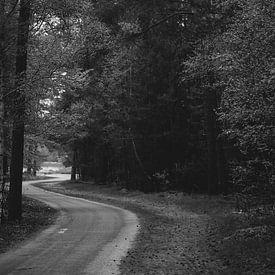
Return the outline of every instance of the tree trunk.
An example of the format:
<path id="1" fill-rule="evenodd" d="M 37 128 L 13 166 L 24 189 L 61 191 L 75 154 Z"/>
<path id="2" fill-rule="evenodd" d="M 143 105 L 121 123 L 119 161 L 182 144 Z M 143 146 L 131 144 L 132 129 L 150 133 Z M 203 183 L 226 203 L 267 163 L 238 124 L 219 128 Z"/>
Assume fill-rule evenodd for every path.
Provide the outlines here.
<path id="1" fill-rule="evenodd" d="M 205 95 L 205 113 L 206 129 L 207 141 L 208 163 L 208 192 L 212 194 L 222 192 L 226 192 L 227 187 L 226 168 L 226 160 L 224 154 L 223 142 L 219 137 L 220 132 L 220 128 L 216 117 L 215 112 L 218 106 L 219 99 L 215 90 L 209 89 Z"/>
<path id="2" fill-rule="evenodd" d="M 5 34 L 5 5 L 4 1 L 1 1 L 0 10 L 0 185 L 1 191 L 0 196 L 1 206 L 1 221 L 5 220 L 4 219 L 4 206 L 5 194 L 4 196 L 5 190 L 5 176 L 4 178 L 5 170 L 5 163 L 4 148 L 5 144 L 4 139 L 4 88 L 4 50 L 5 38 L 4 40 Z"/>
<path id="3" fill-rule="evenodd" d="M 24 82 L 26 81 L 27 59 L 28 38 L 31 13 L 31 7 L 30 0 L 21 0 L 20 5 L 18 23 L 18 35 L 16 59 L 16 90 L 13 95 L 15 107 L 15 112 L 12 133 L 12 149 L 11 156 L 10 179 L 9 204 L 8 207 L 8 216 L 9 220 L 21 220 L 22 214 L 22 182 L 23 160 L 24 136 L 25 94 Z"/>
<path id="4" fill-rule="evenodd" d="M 224 147 L 223 142 L 218 136 L 217 147 L 217 156 L 218 154 L 217 162 L 218 172 L 218 176 L 219 192 L 223 192 L 224 193 L 228 192 L 228 188 L 227 169 L 227 164 L 224 152 Z"/>
<path id="5" fill-rule="evenodd" d="M 32 163 L 31 159 L 28 159 L 27 162 L 26 167 L 27 165 L 27 171 L 26 171 L 28 175 L 31 175 L 32 171 Z"/>
<path id="6" fill-rule="evenodd" d="M 208 170 L 207 168 L 208 176 L 208 191 L 210 194 L 217 193 L 218 182 L 217 151 L 217 136 L 216 119 L 214 111 L 217 107 L 216 102 L 216 94 L 214 90 L 208 89 L 205 95 L 205 124 L 207 140 L 207 152 Z"/>
<path id="7" fill-rule="evenodd" d="M 35 159 L 33 162 L 32 175 L 35 176 L 37 175 L 37 163 Z"/>
<path id="8" fill-rule="evenodd" d="M 71 170 L 71 181 L 75 181 L 76 179 L 76 168 L 73 164 Z"/>
<path id="9" fill-rule="evenodd" d="M 76 159 L 76 147 L 74 143 L 73 148 L 73 157 L 72 161 L 71 176 L 71 181 L 75 181 L 76 179 L 77 168 Z"/>

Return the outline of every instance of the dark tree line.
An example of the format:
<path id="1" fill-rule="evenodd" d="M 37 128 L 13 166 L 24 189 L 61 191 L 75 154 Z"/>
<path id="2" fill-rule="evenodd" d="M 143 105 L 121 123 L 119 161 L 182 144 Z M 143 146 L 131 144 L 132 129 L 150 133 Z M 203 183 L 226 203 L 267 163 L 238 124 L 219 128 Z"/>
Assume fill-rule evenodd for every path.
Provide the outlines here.
<path id="1" fill-rule="evenodd" d="M 272 11 L 274 7 L 271 1 L 135 1 L 95 2 L 93 10 L 96 19 L 104 28 L 97 29 L 92 41 L 87 37 L 83 48 L 79 50 L 76 63 L 84 70 L 89 70 L 89 82 L 84 89 L 76 91 L 63 94 L 57 106 L 68 115 L 77 105 L 87 110 L 87 118 L 80 138 L 75 136 L 70 144 L 74 180 L 76 172 L 82 180 L 93 179 L 100 183 L 109 183 L 118 182 L 129 188 L 136 188 L 146 191 L 155 191 L 172 188 L 192 191 L 214 193 L 253 190 L 254 196 L 264 186 L 265 194 L 274 194 L 274 148 L 272 140 L 274 121 L 274 96 L 272 71 L 274 67 L 272 56 Z M 258 114 L 263 106 L 267 115 Z"/>
<path id="2" fill-rule="evenodd" d="M 24 87 L 23 93 L 18 90 L 6 101 L 5 106 L 11 106 L 15 110 L 7 115 L 10 120 L 16 117 L 12 135 L 19 142 L 17 150 L 14 138 L 8 138 L 9 166 L 13 170 L 13 154 L 18 163 L 11 176 L 20 194 L 21 183 L 23 123 L 26 127 L 25 136 L 48 140 L 61 144 L 68 154 L 68 163 L 72 165 L 72 179 L 91 180 L 104 184 L 117 184 L 130 189 L 138 189 L 148 192 L 172 189 L 194 192 L 221 193 L 236 192 L 242 196 L 249 196 L 270 204 L 274 199 L 274 58 L 273 46 L 274 35 L 273 0 L 220 0 L 152 1 L 138 0 L 94 1 L 83 0 L 76 3 L 70 0 L 54 1 L 41 1 L 32 1 L 32 13 L 29 34 L 31 39 L 27 40 L 23 30 L 18 33 L 18 40 L 8 36 L 16 30 L 6 31 L 14 26 L 26 28 L 28 13 L 21 14 L 15 0 L 5 9 L 14 11 L 13 21 L 25 24 L 3 24 L 1 35 L 14 41 L 8 51 L 14 63 L 1 62 L 1 71 L 9 71 L 15 78 L 2 76 L 1 80 L 16 79 L 13 84 L 5 85 L 7 94 L 17 85 Z M 33 162 L 27 148 L 35 148 L 29 144 L 25 149 L 28 163 Z M 26 70 L 26 85 L 17 84 Z M 23 51 L 20 42 L 28 47 Z M 15 51 L 21 47 L 20 55 Z M 9 70 L 3 70 L 4 66 L 9 66 Z M 28 67 L 23 60 L 28 60 Z"/>
<path id="3" fill-rule="evenodd" d="M 100 3 L 95 11 L 99 21 L 111 31 L 111 38 L 115 44 L 104 49 L 91 56 L 84 55 L 85 63 L 82 69 L 93 69 L 92 76 L 93 81 L 87 88 L 93 104 L 98 103 L 91 111 L 92 124 L 86 137 L 75 140 L 73 144 L 74 162 L 81 179 L 95 178 L 98 182 L 122 181 L 130 188 L 137 188 L 147 191 L 156 191 L 169 188 L 177 188 L 189 191 L 208 191 L 212 193 L 226 190 L 226 166 L 222 141 L 218 138 L 220 131 L 216 119 L 215 110 L 218 106 L 218 95 L 210 88 L 201 87 L 199 78 L 183 81 L 184 62 L 194 55 L 197 42 L 206 38 L 213 30 L 213 25 L 224 20 L 221 10 L 207 1 L 169 2 L 165 1 L 151 2 L 121 1 L 117 3 Z M 82 101 L 90 101 L 85 93 Z M 70 100 L 65 93 L 63 101 Z M 209 80 L 215 78 L 209 73 Z"/>

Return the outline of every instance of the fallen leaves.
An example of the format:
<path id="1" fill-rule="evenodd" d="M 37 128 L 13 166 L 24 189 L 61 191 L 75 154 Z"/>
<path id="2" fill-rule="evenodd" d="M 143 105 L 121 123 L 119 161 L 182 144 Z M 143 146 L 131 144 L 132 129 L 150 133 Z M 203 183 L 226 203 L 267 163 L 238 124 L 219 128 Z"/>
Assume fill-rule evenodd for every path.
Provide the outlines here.
<path id="1" fill-rule="evenodd" d="M 23 197 L 23 215 L 21 223 L 15 222 L 7 222 L 0 225 L 0 253 L 4 252 L 10 247 L 24 240 L 34 233 L 42 228 L 52 224 L 57 216 L 57 211 L 49 207 L 45 204 L 35 200 L 29 198 Z"/>
<path id="2" fill-rule="evenodd" d="M 145 194 L 141 192 L 128 191 L 122 194 L 120 190 L 113 187 L 101 186 L 84 183 L 72 183 L 68 182 L 51 186 L 42 186 L 45 188 L 62 193 L 102 202 L 109 203 L 128 209 L 138 214 L 141 224 L 141 228 L 134 247 L 122 261 L 120 267 L 122 275 L 137 274 L 155 275 L 166 274 L 172 275 L 195 274 L 269 274 L 275 265 L 273 259 L 270 255 L 270 260 L 266 260 L 267 252 L 275 252 L 271 242 L 265 251 L 260 251 L 258 259 L 253 252 L 258 252 L 257 248 L 242 246 L 240 242 L 233 239 L 225 240 L 237 230 L 241 230 L 246 225 L 240 222 L 242 216 L 232 214 L 233 210 L 231 201 L 218 197 L 210 197 L 203 195 L 188 195 L 181 193 L 164 192 L 160 194 Z M 264 237 L 262 247 L 263 249 L 266 243 Z"/>

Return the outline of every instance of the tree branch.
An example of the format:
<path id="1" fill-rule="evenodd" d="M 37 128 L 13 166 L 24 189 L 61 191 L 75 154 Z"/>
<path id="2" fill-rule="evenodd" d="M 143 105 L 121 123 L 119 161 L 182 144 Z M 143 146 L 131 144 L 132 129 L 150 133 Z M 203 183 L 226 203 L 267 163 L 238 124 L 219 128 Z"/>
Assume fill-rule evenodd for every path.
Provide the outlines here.
<path id="1" fill-rule="evenodd" d="M 17 0 L 14 4 L 11 10 L 7 15 L 7 18 L 11 16 L 15 10 L 19 2 L 19 0 Z"/>
<path id="2" fill-rule="evenodd" d="M 177 12 L 170 15 L 164 18 L 153 24 L 147 28 L 143 31 L 137 34 L 137 36 L 143 35 L 144 34 L 148 32 L 152 29 L 160 25 L 170 19 L 178 15 L 194 15 L 194 13 L 185 11 L 180 11 L 182 12 Z"/>

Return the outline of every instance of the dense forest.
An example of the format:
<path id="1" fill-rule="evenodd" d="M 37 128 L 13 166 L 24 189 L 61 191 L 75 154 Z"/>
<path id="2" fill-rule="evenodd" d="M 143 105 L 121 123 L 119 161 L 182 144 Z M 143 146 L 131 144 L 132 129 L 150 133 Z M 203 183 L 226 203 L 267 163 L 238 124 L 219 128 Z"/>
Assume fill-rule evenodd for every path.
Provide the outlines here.
<path id="1" fill-rule="evenodd" d="M 244 209 L 255 204 L 273 205 L 275 197 L 274 144 L 275 101 L 274 94 L 275 71 L 274 64 L 275 2 L 271 0 L 138 0 L 83 0 L 79 1 L 65 0 L 60 1 L 40 0 L 1 0 L 0 21 L 0 139 L 2 210 L 8 196 L 8 219 L 21 219 L 22 176 L 23 164 L 36 171 L 36 150 L 43 144 L 62 149 L 67 155 L 66 164 L 72 167 L 71 180 L 92 180 L 101 184 L 119 185 L 125 188 L 151 192 L 170 190 L 214 194 L 236 193 L 240 206 Z M 10 178 L 9 192 L 4 191 Z"/>

